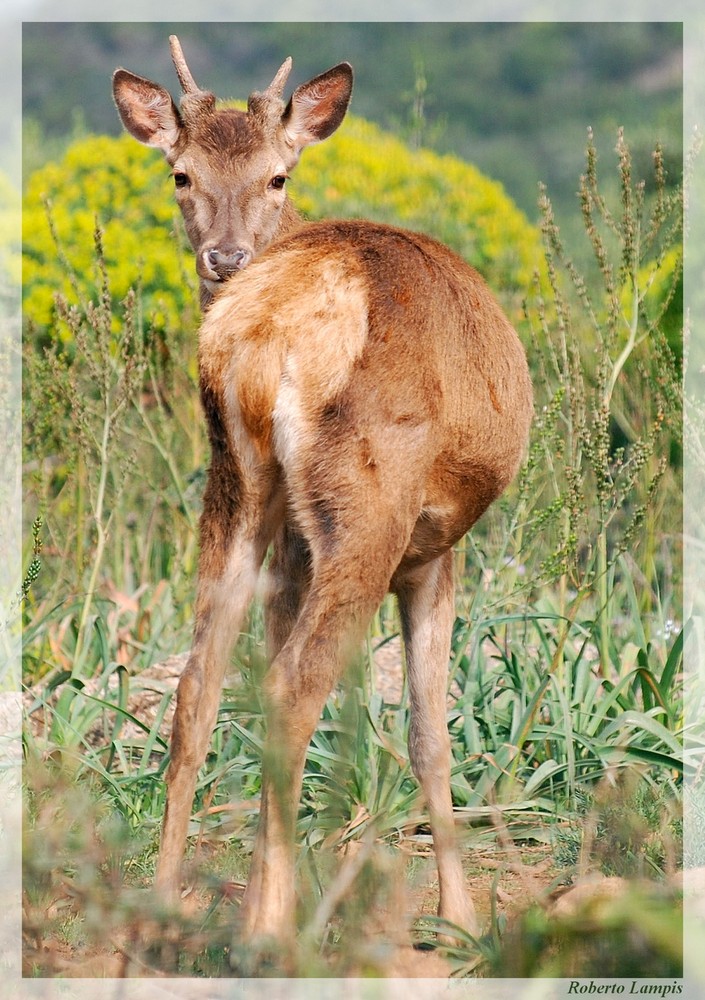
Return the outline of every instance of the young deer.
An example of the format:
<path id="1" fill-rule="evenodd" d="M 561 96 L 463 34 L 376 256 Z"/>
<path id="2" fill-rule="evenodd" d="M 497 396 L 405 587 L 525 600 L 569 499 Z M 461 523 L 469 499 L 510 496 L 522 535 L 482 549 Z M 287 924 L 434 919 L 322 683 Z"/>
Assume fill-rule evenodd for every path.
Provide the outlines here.
<path id="1" fill-rule="evenodd" d="M 197 773 L 204 760 L 217 714 L 224 673 L 269 545 L 272 549 L 266 605 L 269 669 L 263 684 L 269 729 L 264 753 L 260 820 L 242 910 L 242 934 L 288 938 L 294 933 L 294 831 L 306 751 L 325 701 L 387 591 L 398 598 L 405 647 L 411 708 L 409 758 L 428 805 L 439 874 L 441 916 L 467 929 L 476 927 L 455 841 L 450 785 L 450 746 L 446 720 L 446 685 L 454 602 L 452 547 L 511 481 L 522 457 L 532 414 L 532 393 L 524 352 L 515 332 L 478 274 L 447 248 L 426 236 L 360 220 L 303 224 L 286 198 L 285 181 L 304 147 L 329 136 L 344 118 L 352 88 L 352 70 L 345 62 L 297 88 L 286 106 L 281 97 L 291 63 L 287 59 L 266 91 L 250 95 L 247 112 L 216 109 L 214 96 L 197 88 L 174 37 L 172 55 L 184 93 L 178 109 L 164 88 L 118 68 L 113 91 L 124 126 L 141 142 L 161 148 L 173 169 L 176 193 L 194 249 L 206 313 L 199 339 L 200 384 L 213 454 L 200 521 L 201 546 L 193 646 L 178 688 L 157 883 L 164 892 L 176 894 Z"/>

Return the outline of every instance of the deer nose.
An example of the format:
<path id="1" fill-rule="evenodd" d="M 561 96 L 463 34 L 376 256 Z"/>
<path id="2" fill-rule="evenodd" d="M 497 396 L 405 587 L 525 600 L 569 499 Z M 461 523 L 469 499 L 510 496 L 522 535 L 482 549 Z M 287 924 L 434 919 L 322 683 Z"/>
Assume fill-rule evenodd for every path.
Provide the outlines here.
<path id="1" fill-rule="evenodd" d="M 223 253 L 218 248 L 214 248 L 207 251 L 205 255 L 208 266 L 222 279 L 235 271 L 243 269 L 249 262 L 251 256 L 248 251 L 239 249 L 231 253 Z"/>

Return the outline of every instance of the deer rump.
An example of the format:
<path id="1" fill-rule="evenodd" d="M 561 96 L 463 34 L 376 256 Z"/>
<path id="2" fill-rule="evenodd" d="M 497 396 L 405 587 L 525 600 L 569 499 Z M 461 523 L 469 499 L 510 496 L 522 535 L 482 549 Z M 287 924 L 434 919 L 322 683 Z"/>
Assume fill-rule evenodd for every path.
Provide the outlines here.
<path id="1" fill-rule="evenodd" d="M 214 447 L 227 449 L 236 464 L 232 475 L 241 483 L 254 468 L 277 468 L 287 514 L 315 552 L 319 547 L 327 553 L 349 533 L 367 535 L 372 558 L 393 541 L 378 531 L 381 497 L 392 498 L 397 515 L 385 532 L 406 536 L 399 572 L 434 559 L 459 539 L 511 481 L 524 450 L 530 389 L 523 350 L 515 333 L 477 273 L 444 246 L 425 236 L 369 222 L 322 222 L 279 241 L 228 283 L 209 311 L 201 331 L 199 351 L 203 402 Z"/>

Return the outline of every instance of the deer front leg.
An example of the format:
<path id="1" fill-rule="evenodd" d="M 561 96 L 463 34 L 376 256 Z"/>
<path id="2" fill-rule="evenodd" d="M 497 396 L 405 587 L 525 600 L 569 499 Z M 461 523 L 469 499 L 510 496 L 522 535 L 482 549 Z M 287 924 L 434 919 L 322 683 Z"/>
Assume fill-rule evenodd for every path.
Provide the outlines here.
<path id="1" fill-rule="evenodd" d="M 410 762 L 427 802 L 437 863 L 440 892 L 438 915 L 474 934 L 478 929 L 473 903 L 465 890 L 463 872 L 455 834 L 450 786 L 451 749 L 446 717 L 447 676 L 454 611 L 453 564 L 452 551 L 448 551 L 435 560 L 414 571 L 397 590 L 405 644 L 411 707 L 409 742 Z"/>
<path id="2" fill-rule="evenodd" d="M 201 545 L 194 639 L 189 659 L 178 685 L 170 751 L 171 757 L 166 776 L 167 797 L 156 877 L 157 888 L 173 899 L 179 891 L 182 864 L 198 771 L 204 762 L 217 716 L 224 674 L 241 624 L 251 600 L 268 541 L 265 517 L 246 517 L 247 512 L 239 509 L 226 525 L 222 506 L 207 488 L 204 498 L 204 511 L 201 521 Z"/>

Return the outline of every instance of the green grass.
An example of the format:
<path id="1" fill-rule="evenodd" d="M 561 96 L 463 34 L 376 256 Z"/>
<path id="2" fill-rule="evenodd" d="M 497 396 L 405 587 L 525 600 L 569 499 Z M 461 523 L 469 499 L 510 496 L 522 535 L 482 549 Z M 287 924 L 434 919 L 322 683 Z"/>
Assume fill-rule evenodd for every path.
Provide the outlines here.
<path id="1" fill-rule="evenodd" d="M 208 456 L 196 385 L 193 329 L 152 330 L 137 291 L 114 306 L 98 230 L 93 250 L 100 294 L 75 306 L 56 300 L 63 336 L 46 348 L 44 332 L 26 331 L 26 571 L 23 587 L 25 700 L 27 974 L 61 974 L 42 948 L 48 940 L 77 955 L 110 949 L 137 975 L 148 969 L 183 975 L 273 974 L 380 975 L 392 967 L 396 945 L 381 913 L 404 911 L 415 879 L 404 859 L 429 853 L 429 827 L 407 759 L 407 702 L 388 704 L 375 689 L 373 651 L 400 631 L 393 601 L 384 601 L 359 662 L 329 699 L 308 753 L 299 821 L 300 940 L 284 967 L 272 955 L 243 953 L 231 936 L 257 819 L 264 720 L 257 690 L 263 667 L 262 614 L 256 606 L 240 642 L 205 766 L 199 779 L 191 826 L 193 906 L 182 915 L 160 910 L 150 893 L 163 805 L 171 689 L 153 691 L 150 714 L 134 709 L 129 699 L 149 684 L 145 669 L 189 648 L 197 551 L 196 522 Z M 601 196 L 592 144 L 581 184 L 581 213 L 596 266 L 584 277 L 566 257 L 547 196 L 542 200 L 546 271 L 526 292 L 523 329 L 536 387 L 536 416 L 527 460 L 516 483 L 457 548 L 458 600 L 448 681 L 454 803 L 469 866 L 476 856 L 486 899 L 486 935 L 449 949 L 438 942 L 439 924 L 427 913 L 413 933 L 419 947 L 435 950 L 455 975 L 591 975 L 628 951 L 635 968 L 648 950 L 653 975 L 677 975 L 679 906 L 666 884 L 681 862 L 683 776 L 694 772 L 703 738 L 685 730 L 680 545 L 680 194 L 666 193 L 657 150 L 654 176 L 644 185 L 633 178 L 628 147 L 620 135 L 616 165 L 622 199 L 609 207 Z M 611 911 L 558 921 L 550 909 L 550 891 L 588 871 L 624 877 L 634 884 Z M 501 902 L 501 879 L 526 849 L 543 849 L 554 859 L 537 903 L 522 917 Z M 645 899 L 655 895 L 664 920 L 636 930 Z"/>

